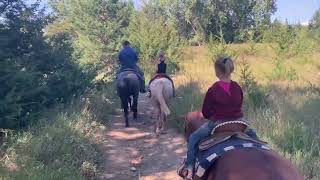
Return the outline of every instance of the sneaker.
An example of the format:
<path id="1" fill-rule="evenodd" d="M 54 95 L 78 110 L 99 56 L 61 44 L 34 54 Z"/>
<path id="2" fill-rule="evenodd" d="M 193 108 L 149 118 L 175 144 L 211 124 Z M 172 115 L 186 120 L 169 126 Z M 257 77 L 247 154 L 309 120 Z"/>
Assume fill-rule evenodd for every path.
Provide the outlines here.
<path id="1" fill-rule="evenodd" d="M 193 174 L 192 173 L 188 173 L 188 175 L 183 179 L 186 180 L 193 180 Z"/>

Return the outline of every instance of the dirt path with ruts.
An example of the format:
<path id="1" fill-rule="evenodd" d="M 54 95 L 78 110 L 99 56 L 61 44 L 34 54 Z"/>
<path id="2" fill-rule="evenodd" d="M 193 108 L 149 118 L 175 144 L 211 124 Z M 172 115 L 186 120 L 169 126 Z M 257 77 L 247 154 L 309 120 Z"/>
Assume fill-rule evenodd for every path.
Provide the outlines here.
<path id="1" fill-rule="evenodd" d="M 185 150 L 186 144 L 181 134 L 179 134 L 173 129 L 166 128 L 166 133 L 159 136 L 158 138 L 153 135 L 155 119 L 151 119 L 151 106 L 149 102 L 149 98 L 144 97 L 144 95 L 140 95 L 138 110 L 139 112 L 139 122 L 134 122 L 131 114 L 130 121 L 130 128 L 124 128 L 124 122 L 120 109 L 118 115 L 114 116 L 113 121 L 108 126 L 104 143 L 106 156 L 106 167 L 105 172 L 101 179 L 112 180 L 180 180 L 176 173 L 176 169 L 182 161 L 185 154 Z"/>

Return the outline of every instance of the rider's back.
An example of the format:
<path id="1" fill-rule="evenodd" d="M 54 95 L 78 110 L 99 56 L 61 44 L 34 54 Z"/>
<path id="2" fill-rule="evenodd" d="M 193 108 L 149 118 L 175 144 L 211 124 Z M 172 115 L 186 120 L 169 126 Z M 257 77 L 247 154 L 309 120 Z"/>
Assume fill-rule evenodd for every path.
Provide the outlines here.
<path id="1" fill-rule="evenodd" d="M 130 47 L 126 47 L 122 49 L 119 54 L 119 60 L 122 67 L 123 68 L 128 68 L 135 69 L 136 64 L 138 60 L 138 57 L 136 52 Z"/>

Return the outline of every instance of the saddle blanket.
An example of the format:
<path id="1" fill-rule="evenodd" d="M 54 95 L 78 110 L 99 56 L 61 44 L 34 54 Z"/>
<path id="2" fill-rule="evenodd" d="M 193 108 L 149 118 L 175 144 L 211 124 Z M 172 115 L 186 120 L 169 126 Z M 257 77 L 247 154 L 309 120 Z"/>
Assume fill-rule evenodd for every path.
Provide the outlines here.
<path id="1" fill-rule="evenodd" d="M 195 168 L 195 174 L 200 178 L 204 176 L 206 171 L 207 170 L 213 165 L 216 159 L 224 155 L 225 152 L 236 149 L 247 148 L 257 149 L 264 150 L 271 150 L 266 144 L 255 142 L 248 140 L 242 139 L 235 136 L 232 136 L 232 137 L 225 141 L 216 144 L 208 149 L 204 150 L 203 151 L 199 150 L 197 157 Z"/>
<path id="2" fill-rule="evenodd" d="M 170 78 L 171 77 L 166 74 L 159 73 L 157 74 L 153 77 L 151 81 L 157 79 L 165 78 L 171 81 L 173 80 Z"/>

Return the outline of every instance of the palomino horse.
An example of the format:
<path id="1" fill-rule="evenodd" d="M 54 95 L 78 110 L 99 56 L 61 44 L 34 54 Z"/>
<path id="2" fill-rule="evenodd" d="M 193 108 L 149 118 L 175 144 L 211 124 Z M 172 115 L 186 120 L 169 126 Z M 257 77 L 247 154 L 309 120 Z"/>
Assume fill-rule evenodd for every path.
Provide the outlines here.
<path id="1" fill-rule="evenodd" d="M 159 135 L 164 129 L 164 124 L 167 118 L 167 117 L 170 113 L 170 111 L 167 104 L 168 104 L 169 99 L 173 97 L 173 85 L 171 81 L 166 78 L 159 78 L 154 80 L 153 80 L 149 87 L 150 87 L 151 95 L 151 102 L 153 106 L 154 110 L 153 114 L 154 113 L 156 117 L 156 123 L 155 130 L 157 135 Z"/>
<path id="2" fill-rule="evenodd" d="M 275 152 L 271 151 L 265 151 L 254 149 L 236 149 L 227 152 L 221 157 L 217 159 L 214 165 L 208 170 L 204 179 L 209 180 L 303 180 L 303 177 L 299 173 L 297 169 L 287 160 L 283 158 Z M 185 136 L 187 140 L 191 133 L 201 126 L 205 121 L 203 117 L 201 112 L 191 112 L 186 115 L 185 120 Z M 198 177 L 194 177 L 194 179 L 199 180 Z"/>
<path id="3" fill-rule="evenodd" d="M 137 119 L 137 110 L 139 93 L 140 87 L 140 83 L 139 79 L 137 75 L 134 71 L 127 70 L 127 71 L 120 72 L 117 77 L 117 91 L 121 101 L 121 105 L 124 112 L 125 122 L 125 126 L 129 128 L 128 114 L 129 114 L 128 110 L 130 105 L 130 107 L 131 111 L 135 114 L 133 115 L 135 120 Z M 133 102 L 132 104 L 131 95 L 133 98 Z"/>

